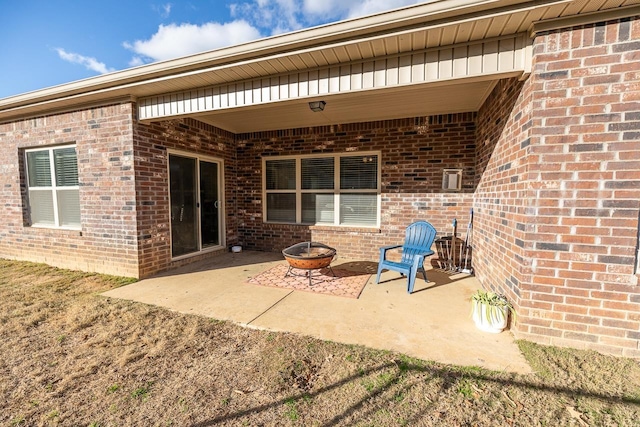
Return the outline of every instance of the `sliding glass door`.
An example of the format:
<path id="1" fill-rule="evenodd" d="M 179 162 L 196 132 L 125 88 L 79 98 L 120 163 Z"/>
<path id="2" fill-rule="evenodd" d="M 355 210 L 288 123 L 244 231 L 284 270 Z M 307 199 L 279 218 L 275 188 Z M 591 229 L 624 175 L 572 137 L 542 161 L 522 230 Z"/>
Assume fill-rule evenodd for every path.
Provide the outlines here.
<path id="1" fill-rule="evenodd" d="M 171 229 L 172 257 L 178 257 L 195 253 L 208 249 L 222 246 L 222 203 L 221 196 L 222 192 L 221 165 L 220 161 L 173 153 L 169 157 Z"/>
<path id="2" fill-rule="evenodd" d="M 202 248 L 206 248 L 220 245 L 220 216 L 219 181 L 218 177 L 219 171 L 219 164 L 200 160 L 199 176 L 200 184 L 200 204 L 201 244 Z"/>

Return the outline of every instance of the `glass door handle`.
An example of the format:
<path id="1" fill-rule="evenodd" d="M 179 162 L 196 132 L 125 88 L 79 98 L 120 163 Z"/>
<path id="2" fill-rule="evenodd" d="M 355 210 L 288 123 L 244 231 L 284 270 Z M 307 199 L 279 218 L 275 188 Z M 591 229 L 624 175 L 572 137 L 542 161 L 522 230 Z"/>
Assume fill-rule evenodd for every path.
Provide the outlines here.
<path id="1" fill-rule="evenodd" d="M 214 208 L 219 209 L 220 202 L 217 199 L 214 203 Z"/>

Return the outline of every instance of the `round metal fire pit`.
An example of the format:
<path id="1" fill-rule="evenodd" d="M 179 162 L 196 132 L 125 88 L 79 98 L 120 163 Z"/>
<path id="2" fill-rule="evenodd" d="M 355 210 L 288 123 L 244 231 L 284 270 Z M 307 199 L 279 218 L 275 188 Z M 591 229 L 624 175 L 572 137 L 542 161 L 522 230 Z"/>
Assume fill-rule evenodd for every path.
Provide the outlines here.
<path id="1" fill-rule="evenodd" d="M 335 249 L 321 243 L 315 242 L 302 242 L 289 247 L 281 251 L 291 267 L 302 269 L 320 269 L 328 266 L 336 254 L 336 250 Z"/>
<path id="2" fill-rule="evenodd" d="M 328 267 L 332 272 L 330 264 L 336 254 L 336 249 L 330 247 L 321 243 L 315 242 L 302 242 L 289 247 L 282 251 L 283 255 L 289 264 L 289 268 L 285 276 L 290 275 L 292 269 L 299 269 L 306 270 L 305 275 L 309 277 L 309 283 L 311 286 L 311 270 L 317 270 Z"/>

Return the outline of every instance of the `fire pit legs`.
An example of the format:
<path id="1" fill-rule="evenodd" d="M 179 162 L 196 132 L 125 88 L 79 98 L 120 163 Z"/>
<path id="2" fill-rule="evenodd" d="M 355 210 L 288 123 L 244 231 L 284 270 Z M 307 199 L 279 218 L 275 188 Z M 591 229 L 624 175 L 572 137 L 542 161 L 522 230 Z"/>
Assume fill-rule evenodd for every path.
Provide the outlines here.
<path id="1" fill-rule="evenodd" d="M 305 270 L 304 274 L 309 280 L 309 285 L 311 288 L 312 284 L 312 271 L 314 270 L 318 270 L 319 273 L 321 269 L 304 269 L 295 267 L 289 266 L 287 271 L 284 277 L 288 277 L 289 275 L 296 276 L 300 276 L 302 275 L 298 274 L 295 273 L 291 271 L 295 269 L 301 270 Z M 335 277 L 335 274 L 330 266 L 325 267 L 328 268 L 332 275 L 333 276 Z"/>

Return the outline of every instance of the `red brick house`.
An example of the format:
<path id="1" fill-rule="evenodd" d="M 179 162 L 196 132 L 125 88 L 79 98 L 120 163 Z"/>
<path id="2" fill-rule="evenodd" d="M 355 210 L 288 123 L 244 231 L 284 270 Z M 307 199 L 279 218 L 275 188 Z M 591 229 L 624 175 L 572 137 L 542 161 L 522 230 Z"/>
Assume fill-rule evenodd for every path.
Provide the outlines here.
<path id="1" fill-rule="evenodd" d="M 295 242 L 311 239 L 331 244 L 345 257 L 376 260 L 379 246 L 400 241 L 405 226 L 416 219 L 428 219 L 442 235 L 450 234 L 452 218 L 465 224 L 474 208 L 474 269 L 482 286 L 507 294 L 520 314 L 512 332 L 519 338 L 640 357 L 640 288 L 638 284 L 638 224 L 640 193 L 640 2 L 625 0 L 592 1 L 442 0 L 114 73 L 0 100 L 0 189 L 5 208 L 0 216 L 0 257 L 142 278 L 225 250 L 238 243 L 249 249 L 277 251 Z"/>

